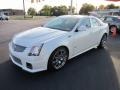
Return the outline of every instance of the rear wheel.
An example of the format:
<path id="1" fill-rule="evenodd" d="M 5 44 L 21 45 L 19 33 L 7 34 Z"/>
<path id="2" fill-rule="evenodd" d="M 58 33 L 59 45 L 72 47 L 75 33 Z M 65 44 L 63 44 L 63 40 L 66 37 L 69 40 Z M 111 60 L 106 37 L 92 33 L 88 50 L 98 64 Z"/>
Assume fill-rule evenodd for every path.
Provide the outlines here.
<path id="1" fill-rule="evenodd" d="M 58 48 L 51 54 L 51 55 L 49 59 L 48 65 L 48 69 L 51 70 L 58 70 L 62 68 L 65 64 L 68 59 L 68 52 L 66 48 L 62 47 Z"/>
<path id="2" fill-rule="evenodd" d="M 3 20 L 2 16 L 0 19 L 1 20 Z"/>
<path id="3" fill-rule="evenodd" d="M 98 48 L 104 48 L 107 40 L 107 36 L 108 35 L 104 34 L 101 40 L 99 46 L 98 44 Z"/>

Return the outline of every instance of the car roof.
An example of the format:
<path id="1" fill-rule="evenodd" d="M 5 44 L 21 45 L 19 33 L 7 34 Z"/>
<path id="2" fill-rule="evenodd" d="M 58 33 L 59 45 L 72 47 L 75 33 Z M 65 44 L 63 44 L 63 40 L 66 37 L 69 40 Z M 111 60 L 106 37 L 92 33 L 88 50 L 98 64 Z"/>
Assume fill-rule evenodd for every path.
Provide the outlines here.
<path id="1" fill-rule="evenodd" d="M 104 17 L 118 17 L 116 18 L 120 17 L 120 16 L 116 16 L 108 15 Z"/>
<path id="2" fill-rule="evenodd" d="M 63 15 L 58 17 L 65 18 L 79 18 L 77 19 L 86 18 L 95 18 L 99 20 L 100 20 L 100 19 L 94 16 L 84 15 Z"/>
<path id="3" fill-rule="evenodd" d="M 89 17 L 88 15 L 87 15 L 63 15 L 58 17 L 65 17 L 78 18 Z"/>

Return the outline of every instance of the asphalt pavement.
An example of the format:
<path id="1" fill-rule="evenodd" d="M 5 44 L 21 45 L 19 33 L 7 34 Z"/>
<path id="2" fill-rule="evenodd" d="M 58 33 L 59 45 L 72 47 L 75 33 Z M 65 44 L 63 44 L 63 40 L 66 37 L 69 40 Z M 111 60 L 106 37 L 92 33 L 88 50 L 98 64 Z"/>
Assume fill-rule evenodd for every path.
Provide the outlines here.
<path id="1" fill-rule="evenodd" d="M 105 49 L 93 49 L 72 59 L 68 61 L 64 68 L 58 71 L 54 72 L 45 71 L 33 74 L 31 74 L 22 70 L 14 65 L 12 63 L 9 59 L 8 54 L 9 54 L 8 49 L 8 44 L 11 39 L 14 35 L 18 33 L 26 30 L 32 28 L 40 26 L 40 24 L 43 24 L 43 21 L 45 22 L 49 20 L 47 18 L 46 20 L 13 20 L 2 22 L 0 22 L 0 90 L 120 90 L 120 35 L 116 35 L 118 36 L 114 37 L 109 36 Z"/>

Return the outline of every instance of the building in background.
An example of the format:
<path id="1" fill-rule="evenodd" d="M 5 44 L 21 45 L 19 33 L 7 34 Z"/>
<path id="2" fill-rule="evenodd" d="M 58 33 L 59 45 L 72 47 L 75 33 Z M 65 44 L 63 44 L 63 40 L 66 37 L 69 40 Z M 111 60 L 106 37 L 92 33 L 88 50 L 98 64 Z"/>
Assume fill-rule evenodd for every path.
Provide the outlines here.
<path id="1" fill-rule="evenodd" d="M 0 14 L 9 15 L 7 16 L 18 15 L 24 15 L 24 11 L 19 9 L 0 9 Z"/>

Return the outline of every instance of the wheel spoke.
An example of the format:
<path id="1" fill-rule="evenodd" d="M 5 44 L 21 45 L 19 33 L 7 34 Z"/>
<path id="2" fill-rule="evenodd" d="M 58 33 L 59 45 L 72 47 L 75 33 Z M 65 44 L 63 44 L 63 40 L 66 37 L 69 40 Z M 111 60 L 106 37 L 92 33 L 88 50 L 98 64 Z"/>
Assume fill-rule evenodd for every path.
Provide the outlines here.
<path id="1" fill-rule="evenodd" d="M 60 50 L 58 50 L 55 54 L 53 58 L 52 65 L 53 63 L 54 68 L 58 69 L 62 67 L 62 65 L 63 67 L 66 61 L 68 56 L 67 55 L 66 51 L 63 49 Z"/>

